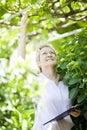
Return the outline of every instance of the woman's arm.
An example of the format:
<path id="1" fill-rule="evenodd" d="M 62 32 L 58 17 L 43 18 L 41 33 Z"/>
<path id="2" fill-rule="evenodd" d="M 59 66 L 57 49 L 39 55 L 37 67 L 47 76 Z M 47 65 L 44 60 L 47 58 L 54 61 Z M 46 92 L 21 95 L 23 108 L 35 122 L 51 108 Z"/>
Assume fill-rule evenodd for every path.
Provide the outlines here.
<path id="1" fill-rule="evenodd" d="M 81 110 L 79 109 L 75 109 L 75 110 L 70 112 L 69 114 L 73 116 L 73 117 L 77 117 L 81 114 Z"/>

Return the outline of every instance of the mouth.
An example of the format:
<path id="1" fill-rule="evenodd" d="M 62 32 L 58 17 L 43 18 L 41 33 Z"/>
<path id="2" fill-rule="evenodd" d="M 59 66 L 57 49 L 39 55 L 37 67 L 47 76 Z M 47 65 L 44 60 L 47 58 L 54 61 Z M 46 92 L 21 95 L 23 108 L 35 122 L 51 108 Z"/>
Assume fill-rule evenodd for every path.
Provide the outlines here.
<path id="1" fill-rule="evenodd" d="M 45 61 L 53 61 L 53 59 L 48 59 Z"/>

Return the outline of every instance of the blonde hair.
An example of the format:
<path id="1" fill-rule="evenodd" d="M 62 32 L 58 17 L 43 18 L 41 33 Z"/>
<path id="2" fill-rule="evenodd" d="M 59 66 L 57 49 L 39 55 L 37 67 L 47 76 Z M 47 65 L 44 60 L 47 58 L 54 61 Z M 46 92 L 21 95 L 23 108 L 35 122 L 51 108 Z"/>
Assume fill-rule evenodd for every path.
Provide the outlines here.
<path id="1" fill-rule="evenodd" d="M 40 53 L 43 48 L 48 47 L 52 49 L 54 51 L 55 55 L 57 54 L 55 50 L 52 45 L 46 44 L 39 46 L 36 52 L 36 61 L 38 66 L 40 70 L 40 72 L 42 72 L 41 68 L 38 64 L 38 63 L 40 60 Z"/>

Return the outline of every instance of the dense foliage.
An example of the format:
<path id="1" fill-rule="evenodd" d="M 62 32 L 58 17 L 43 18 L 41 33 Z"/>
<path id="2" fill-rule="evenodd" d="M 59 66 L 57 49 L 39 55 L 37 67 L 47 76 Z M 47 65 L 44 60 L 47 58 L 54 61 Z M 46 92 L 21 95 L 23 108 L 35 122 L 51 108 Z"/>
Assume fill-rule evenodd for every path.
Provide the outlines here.
<path id="1" fill-rule="evenodd" d="M 29 73 L 29 70 L 27 65 L 25 61 L 19 61 L 18 64 L 16 64 L 14 68 L 11 68 L 10 64 L 6 63 L 6 60 L 4 59 L 3 58 L 0 62 L 1 66 L 1 70 L 2 70 L 0 77 L 0 130 L 32 130 L 33 121 L 34 115 L 34 106 L 32 102 L 32 98 L 34 91 L 34 87 L 32 87 L 31 83 L 33 79 L 32 74 Z"/>
<path id="2" fill-rule="evenodd" d="M 70 97 L 73 101 L 74 99 L 74 104 L 77 104 L 86 102 L 82 107 L 81 110 L 82 110 L 81 115 L 79 118 L 75 119 L 73 119 L 76 125 L 77 126 L 73 129 L 80 130 L 86 130 L 87 128 L 87 97 L 87 54 L 86 56 L 87 50 L 87 31 L 84 30 L 83 32 L 79 34 L 72 38 L 72 40 L 70 41 L 67 40 L 67 42 L 62 41 L 57 44 L 56 43 L 56 48 L 58 51 L 58 58 L 59 56 L 57 70 L 64 79 L 65 84 L 69 87 Z"/>
<path id="3" fill-rule="evenodd" d="M 2 29 L 5 28 L 4 32 L 8 31 L 11 35 L 10 37 L 12 37 L 12 34 L 16 37 L 18 38 L 19 34 L 20 23 L 22 15 L 22 14 L 26 12 L 28 14 L 28 18 L 27 37 L 27 42 L 31 42 L 31 40 L 34 42 L 39 41 L 40 43 L 40 41 L 48 39 L 48 42 L 51 34 L 63 34 L 63 33 L 83 28 L 86 28 L 87 26 L 87 1 L 85 0 L 45 0 L 10 0 L 12 1 L 5 0 L 1 0 L 0 3 L 0 26 Z M 6 36 L 7 34 L 5 33 L 4 35 Z M 76 33 L 75 31 L 74 33 Z M 8 41 L 7 39 L 6 41 Z"/>

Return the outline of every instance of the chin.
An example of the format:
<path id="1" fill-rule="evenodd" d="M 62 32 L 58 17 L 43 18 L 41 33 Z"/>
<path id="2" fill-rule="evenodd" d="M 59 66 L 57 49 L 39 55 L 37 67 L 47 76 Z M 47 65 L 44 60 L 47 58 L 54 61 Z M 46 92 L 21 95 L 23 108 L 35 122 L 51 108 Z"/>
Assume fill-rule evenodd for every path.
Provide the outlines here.
<path id="1" fill-rule="evenodd" d="M 55 67 L 56 65 L 56 63 L 49 63 L 47 64 L 45 65 L 47 66 L 49 66 L 52 67 L 50 66 Z"/>

